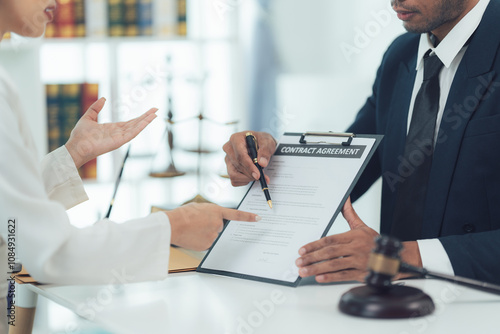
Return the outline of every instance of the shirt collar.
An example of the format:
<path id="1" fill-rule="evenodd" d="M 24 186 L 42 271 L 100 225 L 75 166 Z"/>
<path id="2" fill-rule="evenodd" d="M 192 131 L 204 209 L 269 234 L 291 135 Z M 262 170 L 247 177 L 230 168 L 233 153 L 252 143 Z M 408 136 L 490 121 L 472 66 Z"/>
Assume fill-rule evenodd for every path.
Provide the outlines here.
<path id="1" fill-rule="evenodd" d="M 472 10 L 464 16 L 446 36 L 437 47 L 435 47 L 430 33 L 421 34 L 420 39 L 417 56 L 417 64 L 416 69 L 419 70 L 423 65 L 423 58 L 426 52 L 430 49 L 432 50 L 431 55 L 435 53 L 447 69 L 475 31 L 480 23 L 483 15 L 490 1 L 491 0 L 480 0 Z"/>

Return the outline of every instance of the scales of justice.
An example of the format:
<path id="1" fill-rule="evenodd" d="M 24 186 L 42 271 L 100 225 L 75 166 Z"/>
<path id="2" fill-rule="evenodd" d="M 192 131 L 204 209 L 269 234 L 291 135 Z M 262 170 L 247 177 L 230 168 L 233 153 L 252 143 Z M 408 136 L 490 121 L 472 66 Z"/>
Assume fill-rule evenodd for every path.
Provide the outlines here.
<path id="1" fill-rule="evenodd" d="M 198 141 L 197 146 L 193 149 L 181 149 L 184 151 L 198 154 L 197 155 L 196 177 L 197 183 L 197 189 L 198 193 L 194 197 L 182 204 L 193 203 L 211 203 L 201 194 L 202 172 L 202 155 L 214 153 L 216 151 L 205 148 L 203 144 L 204 135 L 203 126 L 205 121 L 222 127 L 231 126 L 237 127 L 238 121 L 222 122 L 217 121 L 204 115 L 204 88 L 207 77 L 206 73 L 200 78 L 189 80 L 198 84 L 200 93 L 200 101 L 199 112 L 197 115 L 183 119 L 177 120 L 174 119 L 172 88 L 173 76 L 170 70 L 167 77 L 168 93 L 168 103 L 167 108 L 168 112 L 165 119 L 165 129 L 161 141 L 167 143 L 166 147 L 167 151 L 168 159 L 166 168 L 159 171 L 155 171 L 151 170 L 149 176 L 157 178 L 172 178 L 186 175 L 186 171 L 180 171 L 175 165 L 173 154 L 174 150 L 180 149 L 175 147 L 174 132 L 174 127 L 179 124 L 187 122 L 197 123 L 198 131 Z M 167 56 L 167 64 L 171 65 L 171 57 Z M 221 175 L 219 176 L 227 178 L 227 175 Z M 160 148 L 165 147 L 160 144 Z"/>

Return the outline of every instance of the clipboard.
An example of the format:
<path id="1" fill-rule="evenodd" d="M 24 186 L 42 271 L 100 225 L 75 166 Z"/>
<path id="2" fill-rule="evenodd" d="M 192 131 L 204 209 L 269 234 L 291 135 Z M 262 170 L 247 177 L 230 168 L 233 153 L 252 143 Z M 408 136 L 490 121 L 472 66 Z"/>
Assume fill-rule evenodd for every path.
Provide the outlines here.
<path id="1" fill-rule="evenodd" d="M 300 247 L 308 243 L 323 237 L 327 234 L 365 168 L 375 152 L 383 137 L 382 135 L 357 135 L 353 133 L 313 132 L 285 133 L 278 144 L 275 152 L 264 172 L 270 177 L 269 190 L 273 199 L 273 212 L 268 207 L 258 183 L 253 182 L 237 208 L 256 213 L 263 217 L 262 222 L 250 223 L 230 221 L 224 228 L 197 268 L 198 272 L 207 273 L 296 287 L 301 279 L 298 275 L 298 269 L 294 263 Z M 326 177 L 328 182 L 320 182 L 333 166 L 338 169 L 337 178 Z M 327 194 L 335 194 L 330 198 L 336 198 L 336 202 L 329 205 Z M 327 186 L 338 183 L 338 190 Z M 315 184 L 307 184 L 308 179 L 315 180 Z M 357 166 L 355 170 L 343 166 Z M 296 212 L 288 217 L 287 212 Z M 287 183 L 287 178 L 294 181 Z"/>

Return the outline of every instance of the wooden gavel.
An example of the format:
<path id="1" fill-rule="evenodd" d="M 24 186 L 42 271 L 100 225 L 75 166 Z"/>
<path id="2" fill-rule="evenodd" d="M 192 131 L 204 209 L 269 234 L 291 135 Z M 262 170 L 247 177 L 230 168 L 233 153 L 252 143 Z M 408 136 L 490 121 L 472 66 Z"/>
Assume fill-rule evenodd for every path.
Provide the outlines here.
<path id="1" fill-rule="evenodd" d="M 376 246 L 370 255 L 368 266 L 369 273 L 366 278 L 366 285 L 354 288 L 342 295 L 338 308 L 344 313 L 356 316 L 374 318 L 407 318 L 427 315 L 433 312 L 435 307 L 431 298 L 421 290 L 413 287 L 392 284 L 393 279 L 397 273 L 414 273 L 421 277 L 429 277 L 447 281 L 471 288 L 500 295 L 500 286 L 472 279 L 432 272 L 422 268 L 415 267 L 401 261 L 400 254 L 402 243 L 397 239 L 386 236 L 379 236 L 376 240 Z"/>

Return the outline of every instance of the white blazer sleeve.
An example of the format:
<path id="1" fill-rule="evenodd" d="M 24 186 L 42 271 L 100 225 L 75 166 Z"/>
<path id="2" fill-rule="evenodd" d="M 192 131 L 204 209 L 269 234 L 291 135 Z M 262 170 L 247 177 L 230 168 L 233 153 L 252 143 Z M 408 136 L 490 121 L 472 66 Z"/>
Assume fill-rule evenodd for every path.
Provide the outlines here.
<path id="1" fill-rule="evenodd" d="M 73 182 L 71 177 L 52 182 L 52 196 L 57 193 L 58 201 L 50 199 L 46 191 L 35 152 L 28 148 L 20 127 L 25 126 L 22 116 L 18 110 L 12 110 L 5 95 L 0 93 L 0 155 L 2 159 L 0 166 L 0 209 L 1 233 L 6 236 L 8 219 L 16 219 L 16 254 L 31 275 L 40 282 L 69 284 L 111 284 L 163 279 L 167 276 L 171 230 L 167 215 L 161 212 L 150 215 L 144 218 L 120 224 L 107 220 L 100 221 L 94 225 L 83 229 L 78 229 L 71 225 L 62 203 L 75 203 L 80 195 L 69 201 L 60 198 L 61 194 L 68 193 L 73 186 L 66 188 L 65 184 Z M 54 158 L 52 162 L 54 169 L 58 160 Z M 57 185 L 65 185 L 59 189 Z"/>
<path id="2" fill-rule="evenodd" d="M 47 195 L 51 199 L 62 203 L 65 208 L 69 209 L 89 199 L 84 189 L 83 184 L 77 169 L 71 156 L 64 145 L 63 146 L 46 155 L 42 161 L 41 165 L 42 173 L 42 177 Z"/>

